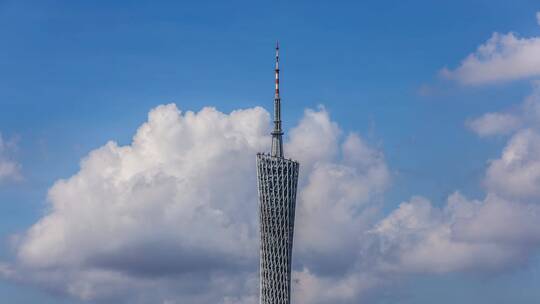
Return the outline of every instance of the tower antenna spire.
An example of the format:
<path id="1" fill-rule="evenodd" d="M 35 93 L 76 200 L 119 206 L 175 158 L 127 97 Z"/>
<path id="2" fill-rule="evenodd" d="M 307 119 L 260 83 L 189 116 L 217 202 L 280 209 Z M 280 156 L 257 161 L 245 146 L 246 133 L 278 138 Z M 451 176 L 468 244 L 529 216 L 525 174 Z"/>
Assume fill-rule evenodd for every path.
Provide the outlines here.
<path id="1" fill-rule="evenodd" d="M 279 87 L 279 71 L 280 73 L 279 64 L 279 43 L 277 40 L 276 45 L 276 51 L 275 74 L 275 85 L 274 108 L 274 128 L 271 134 L 272 136 L 272 143 L 271 156 L 284 158 L 282 138 L 283 132 L 281 126 L 281 103 Z"/>

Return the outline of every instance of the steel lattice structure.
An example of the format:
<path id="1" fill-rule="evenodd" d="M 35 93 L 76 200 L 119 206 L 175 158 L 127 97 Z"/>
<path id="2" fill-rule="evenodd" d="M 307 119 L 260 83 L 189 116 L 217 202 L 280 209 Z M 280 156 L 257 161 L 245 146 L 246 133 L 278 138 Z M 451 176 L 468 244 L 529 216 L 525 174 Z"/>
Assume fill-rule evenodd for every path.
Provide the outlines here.
<path id="1" fill-rule="evenodd" d="M 259 211 L 260 229 L 260 304 L 290 304 L 291 284 L 291 267 L 295 210 L 296 192 L 299 168 L 299 162 L 264 154 L 257 154 L 258 185 L 260 205 Z"/>
<path id="2" fill-rule="evenodd" d="M 276 45 L 276 83 L 274 105 L 274 129 L 272 133 L 272 149 L 270 155 L 261 153 L 257 154 L 257 168 L 259 203 L 260 235 L 260 304 L 289 304 L 291 296 L 291 270 L 295 212 L 296 197 L 299 169 L 299 162 L 284 158 L 282 142 L 281 117 L 279 86 L 279 46 Z"/>

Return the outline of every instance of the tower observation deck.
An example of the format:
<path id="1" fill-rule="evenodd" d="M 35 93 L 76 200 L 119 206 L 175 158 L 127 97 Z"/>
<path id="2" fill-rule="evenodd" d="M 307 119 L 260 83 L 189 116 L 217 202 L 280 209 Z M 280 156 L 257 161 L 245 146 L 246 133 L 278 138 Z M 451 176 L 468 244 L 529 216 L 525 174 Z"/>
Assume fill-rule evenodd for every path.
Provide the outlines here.
<path id="1" fill-rule="evenodd" d="M 270 154 L 257 153 L 257 173 L 259 204 L 260 236 L 260 304 L 289 304 L 291 296 L 291 270 L 293 239 L 297 185 L 300 164 L 296 161 L 284 158 L 283 144 L 282 140 L 283 132 L 281 126 L 281 102 L 279 88 L 279 43 L 276 47 L 274 113 L 274 128 L 272 132 L 272 146 Z"/>

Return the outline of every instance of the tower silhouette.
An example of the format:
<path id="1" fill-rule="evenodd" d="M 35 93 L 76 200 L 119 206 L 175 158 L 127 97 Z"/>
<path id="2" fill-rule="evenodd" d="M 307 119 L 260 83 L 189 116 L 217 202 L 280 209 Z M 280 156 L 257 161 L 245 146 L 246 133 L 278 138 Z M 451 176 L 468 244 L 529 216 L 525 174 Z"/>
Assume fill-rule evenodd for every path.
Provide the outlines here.
<path id="1" fill-rule="evenodd" d="M 296 198 L 299 169 L 299 162 L 284 158 L 283 144 L 282 140 L 283 132 L 281 126 L 281 101 L 279 89 L 279 44 L 276 44 L 275 86 L 274 107 L 274 128 L 272 132 L 272 143 L 271 154 L 257 153 L 257 174 L 259 202 L 260 237 L 260 304 L 289 304 L 291 296 L 291 268 Z"/>

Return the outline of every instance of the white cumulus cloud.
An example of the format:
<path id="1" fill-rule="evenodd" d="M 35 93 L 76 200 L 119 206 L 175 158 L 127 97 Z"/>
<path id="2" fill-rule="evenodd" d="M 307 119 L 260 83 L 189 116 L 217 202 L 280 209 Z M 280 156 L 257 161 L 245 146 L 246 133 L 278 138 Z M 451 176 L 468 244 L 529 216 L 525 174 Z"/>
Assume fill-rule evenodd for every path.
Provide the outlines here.
<path id="1" fill-rule="evenodd" d="M 440 73 L 445 77 L 456 80 L 465 85 L 477 85 L 507 81 L 540 75 L 540 37 L 523 38 L 513 33 L 504 34 L 498 33 L 494 33 L 484 44 L 480 45 L 474 53 L 468 55 L 457 68 L 453 69 L 444 68 Z"/>
<path id="2" fill-rule="evenodd" d="M 16 263 L 0 265 L 0 275 L 87 300 L 117 303 L 250 303 L 257 300 L 258 222 L 254 157 L 256 152 L 269 150 L 270 115 L 261 108 L 238 110 L 226 115 L 213 108 L 183 113 L 172 104 L 157 107 L 150 112 L 148 119 L 137 131 L 131 144 L 124 146 L 111 142 L 93 151 L 82 160 L 80 170 L 71 177 L 56 181 L 48 193 L 49 212 L 26 231 L 15 238 Z M 479 135 L 506 134 L 510 139 L 499 157 L 488 162 L 484 183 L 486 192 L 483 198 L 471 199 L 456 191 L 440 206 L 421 196 L 414 196 L 384 217 L 381 212 L 382 197 L 390 182 L 390 173 L 382 152 L 357 134 L 343 132 L 325 109 L 307 110 L 286 141 L 286 155 L 301 162 L 296 219 L 293 283 L 294 302 L 302 304 L 357 303 L 372 291 L 399 277 L 421 273 L 441 274 L 453 272 L 489 273 L 503 271 L 525 265 L 540 245 L 540 160 L 540 135 L 536 109 L 540 109 L 540 95 L 536 89 L 516 111 L 496 113 L 470 122 L 497 123 L 508 114 L 516 120 L 515 127 L 493 128 Z"/>
<path id="3" fill-rule="evenodd" d="M 486 175 L 486 183 L 488 187 L 509 197 L 521 199 L 528 198 L 540 198 L 540 135 L 537 131 L 530 129 L 524 129 L 515 134 L 510 140 L 504 150 L 501 157 L 491 162 Z"/>
<path id="4" fill-rule="evenodd" d="M 254 162 L 256 152 L 269 150 L 270 115 L 261 108 L 238 110 L 226 115 L 213 108 L 205 108 L 198 112 L 180 112 L 174 104 L 158 106 L 149 113 L 148 120 L 137 131 L 131 144 L 122 147 L 112 141 L 89 153 L 81 162 L 79 171 L 71 177 L 56 181 L 48 193 L 49 212 L 25 232 L 15 237 L 16 263 L 2 266 L 4 276 L 87 300 L 124 303 L 248 303 L 257 299 L 258 224 L 255 170 Z M 358 134 L 343 134 L 324 108 L 306 111 L 299 124 L 291 130 L 286 146 L 286 155 L 301 161 L 301 178 L 298 196 L 295 256 L 295 281 L 302 289 L 297 303 L 307 303 L 321 291 L 314 282 L 332 282 L 337 286 L 349 284 L 352 289 L 357 279 L 364 287 L 373 284 L 369 278 L 350 276 L 350 270 L 358 262 L 359 238 L 373 220 L 381 194 L 388 185 L 390 176 L 382 153 L 368 145 Z M 337 292 L 329 292 L 324 295 L 327 303 L 335 303 Z M 346 284 L 335 278 L 343 275 L 353 278 Z M 335 254 L 342 255 L 343 259 L 336 262 Z"/>
<path id="5" fill-rule="evenodd" d="M 524 265 L 540 247 L 540 149 L 540 130 L 539 119 L 540 97 L 538 85 L 535 84 L 533 92 L 519 107 L 511 112 L 489 113 L 469 122 L 470 127 L 481 136 L 497 134 L 509 134 L 509 139 L 499 157 L 489 161 L 484 178 L 485 195 L 483 199 L 470 199 L 458 192 L 451 195 L 442 207 L 435 207 L 433 203 L 420 196 L 403 203 L 387 217 L 380 221 L 373 230 L 378 271 L 403 274 L 412 273 L 485 272 L 502 271 Z"/>
<path id="6" fill-rule="evenodd" d="M 486 113 L 476 118 L 467 120 L 465 125 L 481 137 L 486 137 L 500 135 L 510 135 L 514 134 L 519 130 L 532 127 L 536 129 L 540 129 L 540 82 L 536 80 L 531 82 L 532 84 L 532 93 L 520 104 L 508 110 L 499 112 L 492 112 Z"/>
<path id="7" fill-rule="evenodd" d="M 480 117 L 473 120 L 467 122 L 468 127 L 480 136 L 484 137 L 488 136 L 499 135 L 503 135 L 508 134 L 516 130 L 521 124 L 520 119 L 514 115 L 506 113 L 486 113 Z"/>
<path id="8" fill-rule="evenodd" d="M 385 272 L 410 273 L 486 272 L 501 271 L 526 263 L 530 255 L 540 244 L 540 223 L 538 219 L 540 212 L 540 205 L 522 203 L 503 199 L 491 193 L 483 201 L 471 200 L 456 192 L 448 198 L 446 205 L 442 208 L 437 208 L 429 201 L 422 197 L 414 197 L 408 202 L 403 203 L 386 218 L 379 223 L 374 230 L 380 252 L 377 258 L 380 270 Z"/>

